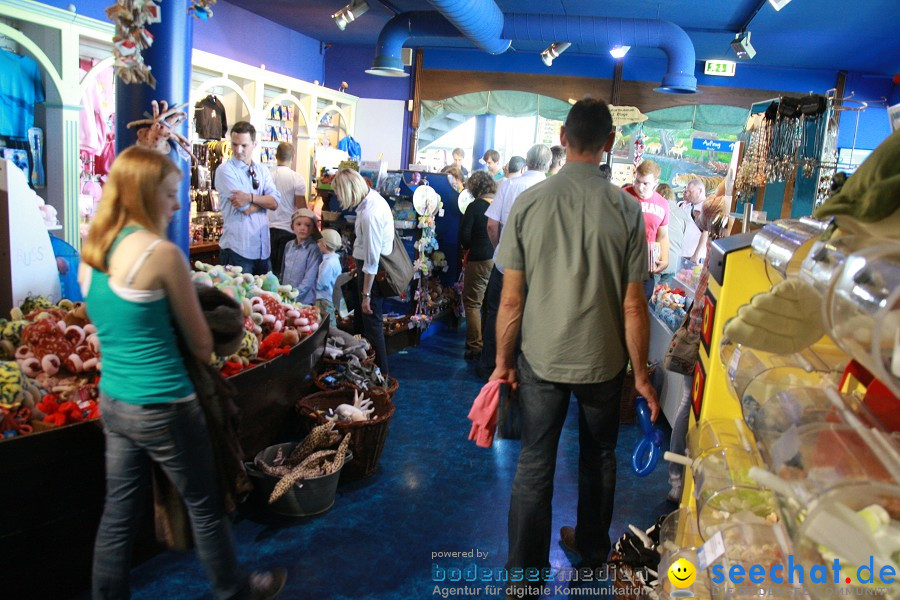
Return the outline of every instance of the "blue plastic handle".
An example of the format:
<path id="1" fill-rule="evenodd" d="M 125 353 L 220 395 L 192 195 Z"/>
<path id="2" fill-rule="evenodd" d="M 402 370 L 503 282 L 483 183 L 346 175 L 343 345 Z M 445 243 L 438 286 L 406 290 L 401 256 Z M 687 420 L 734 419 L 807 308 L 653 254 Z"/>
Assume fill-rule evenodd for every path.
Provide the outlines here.
<path id="1" fill-rule="evenodd" d="M 660 458 L 663 435 L 661 431 L 653 425 L 649 408 L 645 399 L 641 396 L 637 396 L 634 403 L 641 429 L 644 435 L 637 443 L 632 454 L 631 461 L 633 471 L 640 477 L 645 477 L 653 471 Z"/>

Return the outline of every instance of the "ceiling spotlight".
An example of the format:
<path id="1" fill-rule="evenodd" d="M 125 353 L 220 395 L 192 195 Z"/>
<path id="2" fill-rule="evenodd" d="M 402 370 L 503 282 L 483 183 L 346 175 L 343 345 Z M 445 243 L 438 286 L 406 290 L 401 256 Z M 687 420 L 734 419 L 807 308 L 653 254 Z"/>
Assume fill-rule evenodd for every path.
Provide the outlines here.
<path id="1" fill-rule="evenodd" d="M 773 7 L 776 11 L 780 11 L 783 7 L 787 5 L 791 0 L 769 0 L 769 2 Z"/>
<path id="2" fill-rule="evenodd" d="M 756 54 L 756 52 L 752 45 L 750 40 L 751 34 L 749 31 L 738 33 L 735 38 L 731 43 L 731 47 L 734 51 L 739 59 L 752 59 Z"/>
<path id="3" fill-rule="evenodd" d="M 347 25 L 364 14 L 370 8 L 366 0 L 352 0 L 349 4 L 336 13 L 332 15 L 332 18 L 340 30 L 344 31 Z"/>
<path id="4" fill-rule="evenodd" d="M 609 51 L 612 57 L 618 59 L 623 58 L 627 54 L 631 47 L 623 45 L 616 45 Z"/>
<path id="5" fill-rule="evenodd" d="M 547 47 L 540 55 L 542 62 L 548 67 L 552 66 L 552 61 L 572 45 L 571 43 L 565 42 L 554 42 Z"/>

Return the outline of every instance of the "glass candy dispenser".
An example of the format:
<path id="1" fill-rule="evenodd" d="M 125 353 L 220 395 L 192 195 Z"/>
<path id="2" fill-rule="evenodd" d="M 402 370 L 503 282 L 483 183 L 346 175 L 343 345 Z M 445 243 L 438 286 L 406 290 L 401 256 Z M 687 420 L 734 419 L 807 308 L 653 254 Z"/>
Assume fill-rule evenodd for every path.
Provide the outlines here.
<path id="1" fill-rule="evenodd" d="M 889 388 L 893 394 L 900 396 L 900 242 L 886 242 L 862 249 L 849 256 L 826 301 L 826 326 L 830 327 L 830 334 L 836 343 Z"/>
<path id="2" fill-rule="evenodd" d="M 799 273 L 801 265 L 809 250 L 825 230 L 827 224 L 810 218 L 784 219 L 768 224 L 756 233 L 751 243 L 754 252 L 766 261 L 766 272 L 770 282 L 774 284 L 789 276 Z"/>

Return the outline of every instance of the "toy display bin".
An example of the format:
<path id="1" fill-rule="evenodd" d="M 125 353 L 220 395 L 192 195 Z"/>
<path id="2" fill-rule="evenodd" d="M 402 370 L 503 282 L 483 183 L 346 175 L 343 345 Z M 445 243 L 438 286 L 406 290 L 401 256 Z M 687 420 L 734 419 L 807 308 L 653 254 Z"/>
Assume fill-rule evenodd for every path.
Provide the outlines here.
<path id="1" fill-rule="evenodd" d="M 333 506 L 340 477 L 341 469 L 329 474 L 314 478 L 300 480 L 292 489 L 270 505 L 268 500 L 275 486 L 282 477 L 268 474 L 257 469 L 254 463 L 249 462 L 244 464 L 257 489 L 254 490 L 268 509 L 282 515 L 296 517 L 317 515 L 327 511 Z M 267 447 L 256 456 L 265 463 L 270 464 L 280 450 L 284 456 L 289 456 L 297 444 L 290 442 Z M 346 466 L 352 458 L 352 453 L 348 452 L 343 466 Z"/>
<path id="2" fill-rule="evenodd" d="M 786 355 L 780 355 L 750 348 L 724 339 L 720 346 L 720 357 L 727 372 L 726 382 L 736 398 L 742 401 L 749 395 L 755 399 L 766 398 L 790 386 L 816 386 L 825 379 L 837 381 L 841 372 L 849 359 L 843 352 L 829 344 L 816 344 L 797 353 Z"/>
<path id="3" fill-rule="evenodd" d="M 686 287 L 693 296 L 700 278 L 702 268 L 701 264 L 693 262 L 687 257 L 679 257 L 675 278 L 676 284 Z"/>
<path id="4" fill-rule="evenodd" d="M 344 468 L 343 475 L 346 479 L 357 479 L 371 474 L 377 467 L 389 430 L 389 425 L 395 409 L 393 402 L 385 392 L 378 390 L 371 390 L 364 395 L 373 401 L 375 410 L 370 420 L 346 423 L 337 422 L 334 427 L 342 433 L 351 433 L 350 448 L 356 459 Z M 307 396 L 297 402 L 296 408 L 309 428 L 326 422 L 324 415 L 328 409 L 335 409 L 341 404 L 353 404 L 355 388 L 339 388 L 334 390 L 321 392 Z"/>
<path id="5" fill-rule="evenodd" d="M 891 600 L 900 599 L 900 587 L 896 579 L 890 584 L 883 583 L 879 575 L 884 568 L 890 567 L 887 572 L 900 573 L 900 486 L 895 484 L 850 482 L 835 487 L 812 499 L 801 513 L 804 517 L 791 534 L 794 552 L 794 562 L 802 565 L 808 573 L 811 566 L 817 564 L 832 565 L 837 558 L 841 567 L 837 584 L 830 580 L 828 586 L 807 586 L 811 598 L 870 597 Z M 871 575 L 871 582 L 866 582 Z"/>
<path id="6" fill-rule="evenodd" d="M 713 599 L 767 597 L 803 597 L 803 584 L 788 582 L 788 557 L 793 553 L 790 539 L 780 524 L 734 523 L 725 526 L 720 530 L 723 553 L 710 564 L 707 569 Z M 775 569 L 776 575 L 783 580 L 777 584 L 769 575 L 773 566 L 780 565 L 782 570 Z M 733 572 L 743 572 L 743 576 L 733 582 L 728 576 Z M 758 583 L 751 581 L 751 575 Z"/>
<path id="7" fill-rule="evenodd" d="M 841 410 L 837 408 L 823 387 L 814 387 L 792 386 L 767 398 L 747 395 L 742 399 L 742 407 L 744 418 L 759 444 L 759 448 L 766 463 L 772 468 L 785 462 L 783 454 L 793 443 L 797 429 L 808 425 L 828 423 L 838 423 L 847 424 Z M 866 427 L 880 427 L 879 423 L 855 396 L 847 394 L 837 395 L 846 410 L 853 412 Z"/>
<path id="8" fill-rule="evenodd" d="M 683 506 L 669 514 L 663 521 L 660 527 L 659 543 L 657 549 L 662 556 L 675 552 L 679 552 L 686 549 L 695 551 L 704 543 L 699 533 L 696 509 L 692 506 Z"/>
<path id="9" fill-rule="evenodd" d="M 778 521 L 776 501 L 772 492 L 762 487 L 749 477 L 748 473 L 751 467 L 759 467 L 761 463 L 757 452 L 734 448 L 722 448 L 708 452 L 693 462 L 692 469 L 695 484 L 694 495 L 696 500 L 699 534 L 706 541 L 725 524 L 736 522 L 747 523 L 773 523 Z"/>
<path id="10" fill-rule="evenodd" d="M 813 245 L 825 230 L 827 224 L 810 218 L 784 219 L 768 224 L 756 233 L 751 243 L 753 251 L 765 260 L 767 277 L 772 284 L 776 283 L 791 275 L 799 273 L 803 260 Z"/>
<path id="11" fill-rule="evenodd" d="M 844 424 L 819 422 L 790 428 L 771 444 L 769 468 L 793 489 L 793 493 L 782 493 L 779 498 L 789 527 L 791 521 L 797 522 L 801 519 L 800 514 L 809 499 L 835 486 L 848 482 L 893 482 L 900 468 L 900 456 L 895 448 L 882 445 L 875 430 L 863 427 L 858 429 Z"/>
<path id="12" fill-rule="evenodd" d="M 826 323 L 830 328 L 830 334 L 836 343 L 890 389 L 894 395 L 900 396 L 900 242 L 886 242 L 857 251 L 849 257 L 827 301 Z"/>
<path id="13" fill-rule="evenodd" d="M 755 446 L 752 433 L 742 419 L 734 419 L 716 418 L 703 420 L 688 431 L 686 441 L 687 453 L 691 458 L 696 459 L 711 451 L 724 448 L 742 449 L 747 452 L 751 452 Z"/>

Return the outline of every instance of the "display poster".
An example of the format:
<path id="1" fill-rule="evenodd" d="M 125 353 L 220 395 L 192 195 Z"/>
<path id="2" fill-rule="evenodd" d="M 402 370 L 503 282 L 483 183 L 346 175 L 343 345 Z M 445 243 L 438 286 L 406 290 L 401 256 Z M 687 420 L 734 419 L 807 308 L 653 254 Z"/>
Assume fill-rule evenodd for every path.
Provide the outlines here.
<path id="1" fill-rule="evenodd" d="M 0 223 L 7 228 L 7 234 L 8 244 L 0 248 L 0 267 L 5 271 L 1 279 L 5 280 L 0 288 L 0 314 L 8 314 L 11 307 L 20 305 L 27 296 L 43 295 L 54 304 L 60 300 L 61 289 L 57 264 L 46 226 L 41 216 L 35 192 L 28 186 L 25 174 L 10 160 L 0 160 L 0 198 L 5 198 L 4 217 Z"/>

